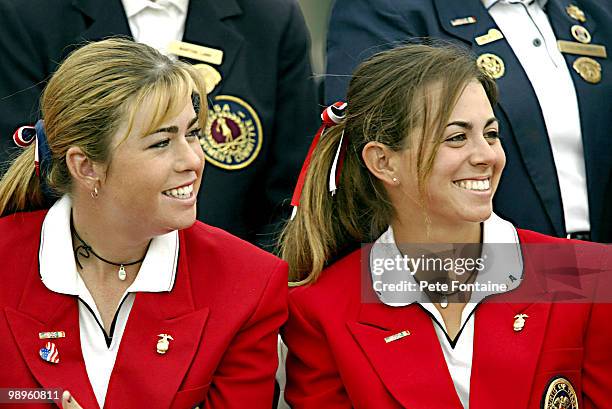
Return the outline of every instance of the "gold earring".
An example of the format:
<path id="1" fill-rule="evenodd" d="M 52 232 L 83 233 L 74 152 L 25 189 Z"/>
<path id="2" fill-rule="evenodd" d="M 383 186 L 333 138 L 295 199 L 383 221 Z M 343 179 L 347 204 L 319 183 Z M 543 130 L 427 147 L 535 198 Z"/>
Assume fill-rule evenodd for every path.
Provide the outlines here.
<path id="1" fill-rule="evenodd" d="M 97 186 L 94 186 L 93 190 L 91 192 L 91 194 L 90 192 L 92 198 L 95 199 L 97 198 L 99 194 Z"/>

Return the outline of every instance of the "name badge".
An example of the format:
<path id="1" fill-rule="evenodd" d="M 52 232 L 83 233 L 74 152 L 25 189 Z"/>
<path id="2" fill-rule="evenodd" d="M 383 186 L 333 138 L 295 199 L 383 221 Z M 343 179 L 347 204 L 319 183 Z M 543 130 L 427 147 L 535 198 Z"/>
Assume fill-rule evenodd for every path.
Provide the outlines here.
<path id="1" fill-rule="evenodd" d="M 499 40 L 504 38 L 503 34 L 497 29 L 493 28 L 488 30 L 488 33 L 481 36 L 475 38 L 475 42 L 480 46 Z"/>
<path id="2" fill-rule="evenodd" d="M 602 45 L 592 44 L 585 44 L 574 42 L 562 40 L 557 41 L 558 48 L 560 52 L 565 53 L 587 56 L 603 58 L 607 58 L 606 47 Z"/>
<path id="3" fill-rule="evenodd" d="M 223 51 L 217 49 L 179 41 L 173 41 L 168 47 L 167 51 L 178 56 L 192 59 L 204 62 L 205 63 L 219 65 L 222 63 L 223 55 Z"/>

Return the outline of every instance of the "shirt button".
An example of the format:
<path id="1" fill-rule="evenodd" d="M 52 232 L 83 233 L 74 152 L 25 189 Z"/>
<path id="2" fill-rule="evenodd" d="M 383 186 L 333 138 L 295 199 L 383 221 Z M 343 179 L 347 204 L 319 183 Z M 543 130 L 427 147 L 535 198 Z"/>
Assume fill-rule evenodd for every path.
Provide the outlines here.
<path id="1" fill-rule="evenodd" d="M 533 41 L 533 45 L 536 47 L 542 46 L 541 45 L 542 43 L 540 39 L 539 38 L 535 38 Z"/>

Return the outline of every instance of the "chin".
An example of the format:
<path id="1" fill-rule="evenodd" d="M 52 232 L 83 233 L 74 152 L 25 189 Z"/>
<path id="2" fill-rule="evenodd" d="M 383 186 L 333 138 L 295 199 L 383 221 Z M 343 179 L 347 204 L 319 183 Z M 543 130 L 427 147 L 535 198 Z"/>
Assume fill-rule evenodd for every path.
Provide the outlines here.
<path id="1" fill-rule="evenodd" d="M 477 209 L 469 209 L 465 214 L 465 220 L 472 222 L 479 222 L 477 223 L 483 222 L 490 218 L 492 211 L 492 207 L 481 209 L 475 208 Z"/>

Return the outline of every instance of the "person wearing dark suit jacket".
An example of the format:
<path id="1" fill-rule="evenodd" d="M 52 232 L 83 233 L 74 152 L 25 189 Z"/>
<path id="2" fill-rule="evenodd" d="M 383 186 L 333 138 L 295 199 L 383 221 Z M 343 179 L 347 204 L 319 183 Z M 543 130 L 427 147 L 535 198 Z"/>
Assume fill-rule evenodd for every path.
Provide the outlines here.
<path id="1" fill-rule="evenodd" d="M 188 6 L 182 41 L 222 52 L 221 63 L 209 63 L 220 75 L 220 81 L 209 94 L 211 117 L 210 127 L 201 138 L 208 164 L 203 189 L 207 194 L 206 199 L 198 201 L 198 218 L 262 246 L 272 243 L 276 223 L 285 216 L 292 187 L 318 121 L 317 98 L 310 65 L 308 35 L 299 6 L 296 1 L 267 0 L 250 1 L 238 0 L 190 0 Z M 0 0 L 0 52 L 10 64 L 3 64 L 0 80 L 0 158 L 5 159 L 14 145 L 11 136 L 18 126 L 32 124 L 39 118 L 38 99 L 45 82 L 69 51 L 88 41 L 95 41 L 111 35 L 131 36 L 130 25 L 121 1 L 62 0 L 51 3 L 38 0 Z M 203 64 L 200 60 L 180 57 L 194 64 Z"/>
<path id="2" fill-rule="evenodd" d="M 608 130 L 612 124 L 612 64 L 601 48 L 612 44 L 612 10 L 608 2 L 555 0 L 529 2 L 428 0 L 422 1 L 368 0 L 336 0 L 329 25 L 327 77 L 325 83 L 325 100 L 329 103 L 344 97 L 350 73 L 358 63 L 374 53 L 401 43 L 425 37 L 457 42 L 471 48 L 476 55 L 491 55 L 504 66 L 495 74 L 502 95 L 495 113 L 500 121 L 502 141 L 509 160 L 495 200 L 497 212 L 518 226 L 559 237 L 567 236 L 603 242 L 612 241 L 612 151 L 609 147 Z M 539 67 L 538 77 L 531 75 L 534 69 L 519 61 L 519 56 L 537 50 L 541 58 L 546 58 L 546 46 L 549 50 L 552 67 L 565 63 L 568 69 L 562 74 L 567 92 L 563 97 L 538 94 L 540 85 L 547 80 L 546 68 Z M 535 19 L 524 24 L 505 16 L 511 27 L 499 25 L 498 8 L 518 8 L 524 19 Z M 564 52 L 559 56 L 555 39 L 561 40 L 573 48 L 575 53 Z M 521 43 L 512 40 L 518 36 L 511 29 L 519 34 L 532 30 L 535 34 Z M 573 146 L 557 149 L 569 137 Z M 592 45 L 599 48 L 594 55 L 584 50 Z M 571 129 L 565 126 L 566 117 L 574 118 Z M 556 88 L 554 80 L 549 79 L 548 87 Z M 537 20 L 538 16 L 548 21 Z"/>

